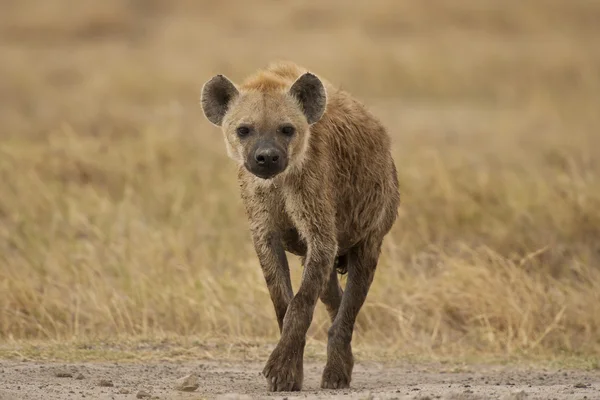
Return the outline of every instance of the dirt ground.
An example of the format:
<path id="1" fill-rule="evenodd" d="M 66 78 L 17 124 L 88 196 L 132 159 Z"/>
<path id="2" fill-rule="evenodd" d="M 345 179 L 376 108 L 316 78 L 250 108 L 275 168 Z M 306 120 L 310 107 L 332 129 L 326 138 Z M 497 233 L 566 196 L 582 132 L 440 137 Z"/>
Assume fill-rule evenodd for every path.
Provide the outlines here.
<path id="1" fill-rule="evenodd" d="M 443 365 L 411 364 L 391 366 L 375 363 L 360 363 L 356 365 L 351 390 L 319 391 L 319 379 L 323 364 L 311 362 L 305 364 L 305 376 L 304 391 L 297 393 L 285 393 L 269 394 L 260 371 L 263 365 L 255 362 L 208 362 L 186 363 L 158 362 L 143 364 L 111 363 L 78 363 L 70 364 L 0 361 L 0 400 L 25 399 L 127 399 L 144 398 L 140 391 L 145 391 L 149 399 L 197 399 L 206 398 L 229 399 L 273 398 L 282 399 L 294 397 L 328 399 L 340 398 L 349 399 L 586 399 L 600 399 L 600 371 L 587 371 L 533 369 L 493 366 L 478 366 L 461 369 L 453 369 Z M 199 386 L 194 392 L 183 392 L 175 388 L 177 379 L 189 374 L 197 374 Z"/>

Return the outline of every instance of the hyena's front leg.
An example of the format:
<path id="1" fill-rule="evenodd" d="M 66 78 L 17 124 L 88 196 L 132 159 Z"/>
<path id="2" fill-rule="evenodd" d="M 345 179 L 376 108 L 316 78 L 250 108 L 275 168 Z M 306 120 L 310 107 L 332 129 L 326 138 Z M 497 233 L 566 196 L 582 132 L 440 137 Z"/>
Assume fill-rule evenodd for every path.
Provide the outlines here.
<path id="1" fill-rule="evenodd" d="M 289 304 L 293 297 L 293 293 L 288 262 L 283 245 L 278 235 L 274 233 L 269 233 L 261 235 L 258 233 L 253 235 L 254 245 L 273 304 L 275 311 L 280 331 L 282 331 L 284 318 Z"/>
<path id="2" fill-rule="evenodd" d="M 280 341 L 270 356 L 263 371 L 268 383 L 270 391 L 298 391 L 302 389 L 303 373 L 303 356 L 306 339 L 306 334 L 312 321 L 314 309 L 328 277 L 336 254 L 336 243 L 333 237 L 314 236 L 308 244 L 308 249 L 306 261 L 301 283 L 297 293 L 290 302 L 283 321 L 283 327 Z"/>
<path id="3" fill-rule="evenodd" d="M 252 240 L 270 295 L 275 311 L 280 332 L 283 327 L 283 320 L 289 303 L 293 297 L 293 293 L 288 262 L 283 245 L 277 223 L 281 215 L 284 206 L 282 200 L 273 192 L 264 188 L 250 186 L 244 176 L 243 170 L 240 170 L 240 177 L 241 197 L 246 208 Z"/>

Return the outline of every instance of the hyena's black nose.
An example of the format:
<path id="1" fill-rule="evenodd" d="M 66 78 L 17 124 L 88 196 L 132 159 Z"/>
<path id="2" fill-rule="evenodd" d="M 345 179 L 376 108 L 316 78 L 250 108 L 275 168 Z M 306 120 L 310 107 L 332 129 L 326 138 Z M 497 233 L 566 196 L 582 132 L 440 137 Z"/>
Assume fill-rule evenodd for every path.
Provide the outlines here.
<path id="1" fill-rule="evenodd" d="M 254 151 L 249 153 L 247 162 L 245 163 L 248 170 L 255 175 L 264 179 L 268 179 L 283 171 L 287 165 L 287 155 L 284 149 L 279 148 L 277 145 L 269 143 L 260 143 Z"/>
<path id="2" fill-rule="evenodd" d="M 255 153 L 255 159 L 258 165 L 265 167 L 270 167 L 277 163 L 280 157 L 279 151 L 273 147 L 265 147 L 263 148 L 259 148 Z"/>

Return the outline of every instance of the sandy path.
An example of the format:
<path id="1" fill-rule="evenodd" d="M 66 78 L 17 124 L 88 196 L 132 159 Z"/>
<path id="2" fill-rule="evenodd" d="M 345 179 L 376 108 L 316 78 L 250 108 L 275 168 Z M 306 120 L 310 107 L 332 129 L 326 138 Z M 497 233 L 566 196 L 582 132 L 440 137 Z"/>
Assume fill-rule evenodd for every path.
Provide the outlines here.
<path id="1" fill-rule="evenodd" d="M 265 381 L 259 374 L 263 364 L 239 362 L 156 363 L 140 364 L 111 363 L 54 364 L 33 362 L 12 362 L 0 361 L 0 399 L 135 399 L 139 390 L 146 390 L 153 398 L 168 399 L 192 399 L 211 398 L 230 399 L 275 398 L 281 399 L 295 397 L 329 399 L 335 398 L 354 399 L 521 399 L 600 399 L 600 372 L 531 370 L 502 367 L 471 367 L 465 372 L 447 372 L 442 366 L 410 365 L 387 367 L 380 364 L 364 362 L 356 365 L 352 390 L 322 391 L 317 389 L 323 364 L 310 362 L 305 364 L 305 391 L 298 393 L 288 393 L 269 395 L 266 391 Z M 200 387 L 193 393 L 179 392 L 173 388 L 175 379 L 194 372 L 200 379 Z M 110 380 L 114 386 L 108 387 L 99 385 L 101 379 Z M 57 371 L 69 371 L 72 377 L 57 377 Z"/>

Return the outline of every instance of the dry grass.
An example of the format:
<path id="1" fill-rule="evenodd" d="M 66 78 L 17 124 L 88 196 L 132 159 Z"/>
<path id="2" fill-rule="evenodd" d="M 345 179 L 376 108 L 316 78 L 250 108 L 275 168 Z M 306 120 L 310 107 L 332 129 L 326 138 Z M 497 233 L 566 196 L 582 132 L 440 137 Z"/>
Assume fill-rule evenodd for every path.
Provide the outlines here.
<path id="1" fill-rule="evenodd" d="M 377 277 L 357 324 L 356 344 L 397 354 L 458 355 L 600 356 L 600 117 L 597 112 L 600 101 L 600 5 L 585 1 L 521 1 L 403 2 L 379 0 L 354 6 L 340 0 L 321 3 L 257 1 L 249 5 L 227 1 L 43 1 L 3 0 L 0 25 L 0 339 L 57 341 L 172 336 L 243 338 L 273 341 L 279 336 L 272 306 L 251 244 L 235 180 L 235 168 L 227 158 L 220 133 L 205 120 L 197 103 L 200 85 L 214 73 L 224 73 L 236 80 L 276 58 L 292 59 L 315 70 L 361 97 L 390 128 L 403 194 L 400 218 L 386 242 Z M 319 304 L 310 333 L 312 340 L 323 341 L 328 325 L 325 309 Z M 294 284 L 300 281 L 299 263 L 292 258 Z"/>

